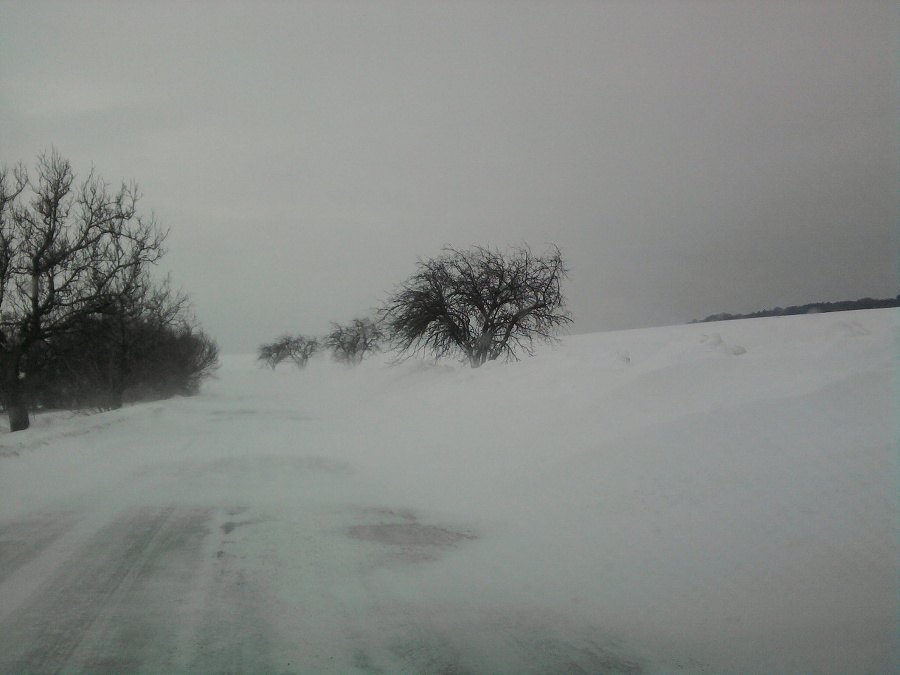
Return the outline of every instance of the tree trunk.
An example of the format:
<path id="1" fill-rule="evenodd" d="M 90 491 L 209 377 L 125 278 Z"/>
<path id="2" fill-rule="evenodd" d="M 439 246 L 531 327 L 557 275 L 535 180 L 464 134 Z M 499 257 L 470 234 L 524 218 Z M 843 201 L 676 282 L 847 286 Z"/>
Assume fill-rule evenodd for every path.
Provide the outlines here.
<path id="1" fill-rule="evenodd" d="M 10 432 L 20 431 L 29 428 L 30 422 L 28 406 L 20 374 L 21 355 L 7 355 L 4 371 L 4 401 L 9 418 Z"/>
<path id="2" fill-rule="evenodd" d="M 30 428 L 30 421 L 28 408 L 27 404 L 21 396 L 15 404 L 9 404 L 7 410 L 9 419 L 10 431 L 13 432 L 24 430 Z"/>
<path id="3" fill-rule="evenodd" d="M 111 350 L 108 371 L 108 381 L 107 404 L 110 410 L 115 410 L 119 409 L 123 406 L 125 385 L 123 348 L 120 346 L 113 346 Z"/>
<path id="4" fill-rule="evenodd" d="M 122 408 L 124 403 L 124 386 L 120 383 L 114 384 L 109 392 L 108 397 L 107 405 L 110 410 L 116 410 Z"/>
<path id="5" fill-rule="evenodd" d="M 470 364 L 472 368 L 477 368 L 484 364 L 491 357 L 491 351 L 494 335 L 492 331 L 484 330 L 475 342 L 474 347 L 469 356 Z"/>

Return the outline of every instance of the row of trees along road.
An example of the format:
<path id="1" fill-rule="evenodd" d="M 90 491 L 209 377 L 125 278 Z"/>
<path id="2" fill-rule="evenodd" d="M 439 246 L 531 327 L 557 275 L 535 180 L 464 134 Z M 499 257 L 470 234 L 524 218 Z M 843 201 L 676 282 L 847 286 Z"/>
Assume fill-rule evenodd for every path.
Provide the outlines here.
<path id="1" fill-rule="evenodd" d="M 334 360 L 349 365 L 357 365 L 367 356 L 381 350 L 384 334 L 379 323 L 368 317 L 355 318 L 346 325 L 333 322 L 329 334 L 320 339 L 300 334 L 296 335 L 284 334 L 273 342 L 261 345 L 258 349 L 258 361 L 274 369 L 282 362 L 291 361 L 299 368 L 305 367 L 312 356 L 324 350 L 330 352 Z"/>
<path id="2" fill-rule="evenodd" d="M 347 326 L 335 324 L 325 343 L 336 359 L 348 363 L 357 363 L 367 354 L 377 350 L 382 341 L 388 340 L 399 353 L 429 354 L 437 358 L 446 356 L 461 358 L 475 369 L 488 361 L 516 359 L 518 353 L 532 354 L 536 343 L 552 341 L 559 329 L 571 322 L 562 291 L 562 281 L 568 274 L 560 251 L 555 245 L 542 255 L 535 255 L 528 246 L 515 247 L 505 254 L 495 249 L 475 246 L 468 249 L 444 248 L 440 256 L 419 261 L 416 272 L 401 284 L 378 312 L 378 322 L 357 319 Z M 320 343 L 310 338 L 286 336 L 259 349 L 259 360 L 273 367 L 289 357 L 302 367 Z M 302 347 L 311 347 L 299 361 L 292 355 Z"/>
<path id="3" fill-rule="evenodd" d="M 69 162 L 54 150 L 39 157 L 32 173 L 23 164 L 0 169 L 0 389 L 12 432 L 29 427 L 29 410 L 38 407 L 120 407 L 129 391 L 132 396 L 160 396 L 192 392 L 217 365 L 218 351 L 215 343 L 198 328 L 185 296 L 172 290 L 168 281 L 155 282 L 150 271 L 165 253 L 165 235 L 152 216 L 139 215 L 136 207 L 141 195 L 133 181 L 114 189 L 92 170 L 79 182 Z"/>

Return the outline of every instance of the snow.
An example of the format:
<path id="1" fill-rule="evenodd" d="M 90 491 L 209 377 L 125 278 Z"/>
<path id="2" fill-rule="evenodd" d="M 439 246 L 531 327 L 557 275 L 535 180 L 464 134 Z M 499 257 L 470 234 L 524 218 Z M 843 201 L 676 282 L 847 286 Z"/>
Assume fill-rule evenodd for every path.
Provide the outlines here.
<path id="1" fill-rule="evenodd" d="M 311 672 L 327 672 L 323 659 L 355 652 L 355 671 L 339 658 L 334 672 L 368 672 L 367 659 L 390 658 L 380 646 L 397 627 L 394 617 L 470 652 L 471 662 L 500 666 L 510 643 L 495 634 L 540 635 L 543 644 L 596 644 L 623 659 L 608 672 L 678 673 L 883 673 L 900 671 L 897 388 L 898 311 L 890 309 L 747 320 L 573 336 L 521 362 L 470 368 L 411 359 L 392 366 L 384 356 L 350 368 L 318 358 L 305 368 L 260 369 L 250 356 L 226 356 L 218 377 L 199 396 L 151 403 L 93 416 L 40 415 L 31 430 L 0 438 L 0 523 L 48 512 L 74 513 L 83 520 L 52 560 L 42 562 L 48 573 L 115 511 L 153 505 L 174 504 L 231 509 L 222 527 L 234 548 L 204 551 L 209 579 L 218 553 L 255 582 L 273 652 L 285 663 L 306 663 Z M 327 602 L 356 610 L 353 636 Z M 0 593 L 0 606 L 24 602 L 27 588 Z M 399 546 L 409 537 L 423 539 L 416 551 Z M 305 649 L 296 648 L 301 624 Z"/>

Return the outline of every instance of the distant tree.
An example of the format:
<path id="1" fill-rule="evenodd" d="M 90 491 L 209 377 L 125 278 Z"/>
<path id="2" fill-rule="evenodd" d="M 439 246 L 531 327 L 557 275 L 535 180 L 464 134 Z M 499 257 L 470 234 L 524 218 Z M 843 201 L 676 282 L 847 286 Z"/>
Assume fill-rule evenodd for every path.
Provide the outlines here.
<path id="1" fill-rule="evenodd" d="M 139 216 L 136 206 L 140 196 L 135 183 L 124 184 L 114 190 L 92 171 L 78 183 L 69 162 L 53 151 L 39 157 L 33 177 L 23 165 L 0 169 L 0 384 L 12 432 L 29 427 L 28 376 L 26 356 L 41 343 L 76 330 L 87 320 L 111 312 L 128 284 L 123 280 L 157 261 L 163 254 L 164 235 L 152 217 Z"/>
<path id="2" fill-rule="evenodd" d="M 298 335 L 294 336 L 288 335 L 283 335 L 272 343 L 259 346 L 257 360 L 275 369 L 278 364 L 286 360 L 292 360 L 298 368 L 303 368 L 309 360 L 319 349 L 319 343 L 315 338 Z"/>
<path id="3" fill-rule="evenodd" d="M 281 350 L 277 349 L 277 341 L 274 343 L 259 345 L 257 356 L 257 361 L 266 365 L 267 365 L 274 370 L 279 363 L 285 359 L 286 357 Z"/>
<path id="4" fill-rule="evenodd" d="M 347 326 L 336 323 L 331 324 L 332 332 L 324 338 L 324 346 L 329 350 L 336 361 L 351 365 L 359 364 L 367 355 L 380 351 L 384 333 L 379 323 L 368 317 L 353 319 Z"/>
<path id="5" fill-rule="evenodd" d="M 382 311 L 384 323 L 399 351 L 430 352 L 437 357 L 455 354 L 464 357 L 473 368 L 501 357 L 508 360 L 517 358 L 517 352 L 533 353 L 534 342 L 553 340 L 558 329 L 572 321 L 566 310 L 561 285 L 567 273 L 559 248 L 553 246 L 543 255 L 534 255 L 528 246 L 514 247 L 507 256 L 496 250 L 478 246 L 463 250 L 445 246 L 440 257 L 418 261 L 418 269 L 387 302 Z"/>
<path id="6" fill-rule="evenodd" d="M 778 307 L 746 314 L 737 314 L 721 313 L 710 315 L 703 319 L 690 321 L 691 323 L 710 322 L 752 318 L 773 317 L 793 315 L 833 312 L 896 307 L 900 306 L 900 295 L 893 298 L 875 299 L 868 297 L 857 300 L 811 303 L 798 306 Z"/>

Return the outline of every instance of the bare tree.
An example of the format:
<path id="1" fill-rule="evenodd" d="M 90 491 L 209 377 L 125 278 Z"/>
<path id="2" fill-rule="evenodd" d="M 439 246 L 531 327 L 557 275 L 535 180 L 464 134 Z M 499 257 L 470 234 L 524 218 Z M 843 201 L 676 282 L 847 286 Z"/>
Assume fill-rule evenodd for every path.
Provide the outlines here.
<path id="1" fill-rule="evenodd" d="M 259 347 L 257 360 L 269 366 L 274 370 L 279 363 L 291 359 L 299 369 L 305 367 L 309 360 L 319 349 L 319 342 L 314 338 L 301 335 L 292 336 L 286 334 L 269 344 L 264 344 Z"/>
<path id="2" fill-rule="evenodd" d="M 571 322 L 560 285 L 568 273 L 559 250 L 555 245 L 545 255 L 534 255 L 528 246 L 516 247 L 507 255 L 492 249 L 477 246 L 463 251 L 447 246 L 438 258 L 418 261 L 418 269 L 387 302 L 382 312 L 388 330 L 400 351 L 431 352 L 437 357 L 456 354 L 465 358 L 473 368 L 502 357 L 507 360 L 516 359 L 519 350 L 531 355 L 535 342 L 554 340 L 557 329 Z"/>
<path id="3" fill-rule="evenodd" d="M 219 349 L 217 343 L 202 330 L 191 324 L 184 324 L 176 330 L 165 330 L 169 344 L 164 351 L 164 357 L 161 361 L 162 369 L 168 371 L 164 380 L 160 382 L 161 388 L 160 392 L 164 395 L 174 394 L 191 395 L 197 392 L 203 380 L 211 375 L 219 366 Z"/>
<path id="4" fill-rule="evenodd" d="M 257 361 L 268 366 L 273 370 L 287 357 L 286 353 L 279 344 L 280 338 L 274 342 L 262 345 L 258 348 Z"/>
<path id="5" fill-rule="evenodd" d="M 342 363 L 353 365 L 360 363 L 367 355 L 379 351 L 385 334 L 379 323 L 367 317 L 353 319 L 347 326 L 332 322 L 332 331 L 324 340 L 325 347 L 330 350 L 334 359 Z"/>
<path id="6" fill-rule="evenodd" d="M 141 196 L 135 183 L 123 183 L 115 191 L 92 171 L 78 184 L 70 164 L 54 150 L 38 158 L 33 178 L 22 165 L 0 171 L 0 330 L 3 336 L 0 351 L 0 380 L 12 432 L 30 426 L 24 382 L 28 375 L 24 357 L 37 342 L 73 331 L 84 318 L 111 312 L 129 285 L 126 280 L 162 257 L 165 236 L 152 217 L 138 215 L 136 205 Z"/>

